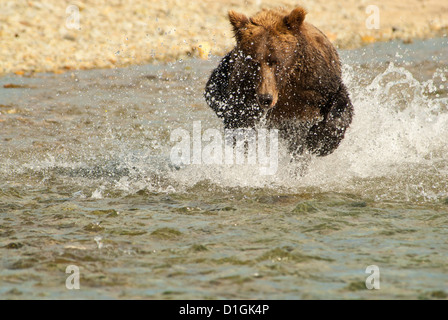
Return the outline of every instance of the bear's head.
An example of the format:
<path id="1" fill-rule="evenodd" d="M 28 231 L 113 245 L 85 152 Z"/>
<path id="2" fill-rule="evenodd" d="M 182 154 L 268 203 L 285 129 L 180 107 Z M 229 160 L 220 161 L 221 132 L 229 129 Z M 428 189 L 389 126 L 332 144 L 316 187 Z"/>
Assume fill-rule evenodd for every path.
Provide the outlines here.
<path id="1" fill-rule="evenodd" d="M 264 10 L 250 18 L 242 14 L 233 11 L 229 11 L 229 19 L 234 31 L 235 36 L 237 43 L 237 50 L 244 58 L 244 63 L 253 70 L 252 74 L 256 93 L 256 97 L 259 105 L 262 109 L 269 109 L 274 107 L 278 100 L 279 93 L 288 81 L 290 76 L 296 67 L 299 60 L 299 40 L 300 31 L 306 12 L 303 8 L 299 7 L 290 12 L 282 10 Z"/>

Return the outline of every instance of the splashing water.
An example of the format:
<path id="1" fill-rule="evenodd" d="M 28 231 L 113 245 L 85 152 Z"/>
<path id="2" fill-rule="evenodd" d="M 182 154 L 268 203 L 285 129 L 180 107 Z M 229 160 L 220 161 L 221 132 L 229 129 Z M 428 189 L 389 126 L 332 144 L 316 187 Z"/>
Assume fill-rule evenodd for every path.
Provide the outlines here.
<path id="1" fill-rule="evenodd" d="M 340 148 L 332 155 L 321 158 L 313 158 L 305 175 L 301 177 L 290 176 L 289 159 L 284 159 L 277 174 L 273 177 L 262 177 L 251 167 L 222 168 L 218 167 L 202 168 L 200 174 L 197 167 L 182 173 L 176 172 L 174 176 L 181 179 L 183 174 L 187 174 L 183 182 L 192 185 L 204 179 L 208 179 L 224 186 L 283 187 L 297 191 L 306 186 L 321 187 L 324 191 L 351 189 L 350 184 L 356 179 L 371 179 L 385 177 L 395 182 L 400 181 L 404 184 L 412 184 L 412 175 L 427 173 L 433 175 L 432 168 L 439 164 L 445 167 L 446 158 L 444 158 L 448 150 L 448 123 L 447 98 L 436 98 L 427 96 L 434 88 L 432 79 L 421 83 L 413 77 L 412 73 L 403 68 L 390 63 L 386 70 L 380 73 L 366 86 L 359 85 L 355 78 L 356 71 L 348 65 L 344 66 L 345 81 L 348 85 L 356 112 L 353 122 Z M 439 174 L 435 179 L 444 182 L 448 176 Z M 447 72 L 439 70 L 433 76 L 440 76 Z M 447 193 L 447 188 L 440 190 L 442 195 Z"/>
<path id="2" fill-rule="evenodd" d="M 73 298 L 61 279 L 68 265 L 81 266 L 81 287 L 76 298 L 219 298 L 223 299 L 372 298 L 423 298 L 446 297 L 447 270 L 446 263 L 446 236 L 448 193 L 448 100 L 446 39 L 415 43 L 408 58 L 401 46 L 393 43 L 387 51 L 379 44 L 372 48 L 343 53 L 343 75 L 356 111 L 353 122 L 339 148 L 327 157 L 305 157 L 302 162 L 292 162 L 280 144 L 277 173 L 273 175 L 260 175 L 260 165 L 236 165 L 214 164 L 176 165 L 169 159 L 174 143 L 170 139 L 172 132 L 180 128 L 192 133 L 194 121 L 201 121 L 203 132 L 211 128 L 223 133 L 222 123 L 206 105 L 202 95 L 205 81 L 218 60 L 208 62 L 192 60 L 166 65 L 141 66 L 114 70 L 77 71 L 63 75 L 39 74 L 30 78 L 13 76 L 0 78 L 0 273 L 1 280 L 0 297 L 24 297 Z M 365 279 L 364 269 L 375 264 L 381 269 L 381 290 L 362 290 Z M 1 88 L 8 83 L 19 83 L 20 89 Z"/>
<path id="3" fill-rule="evenodd" d="M 169 157 L 173 143 L 169 141 L 169 135 L 175 128 L 183 128 L 190 131 L 195 117 L 185 109 L 184 104 L 200 105 L 201 114 L 198 118 L 208 125 L 211 117 L 215 128 L 222 130 L 221 124 L 204 104 L 201 92 L 204 85 L 188 72 L 181 70 L 182 64 L 170 66 L 177 75 L 164 80 L 163 71 L 158 71 L 158 78 L 174 85 L 156 84 L 160 88 L 153 95 L 155 110 L 150 121 L 138 119 L 138 115 L 123 104 L 130 99 L 121 92 L 114 92 L 114 87 L 124 89 L 118 85 L 112 84 L 110 97 L 116 101 L 106 98 L 94 99 L 111 105 L 103 107 L 112 110 L 121 108 L 126 120 L 132 117 L 138 120 L 139 135 L 131 131 L 135 123 L 121 123 L 109 113 L 103 119 L 105 132 L 90 132 L 101 137 L 100 141 L 90 141 L 91 137 L 77 145 L 76 155 L 50 152 L 36 155 L 19 167 L 6 156 L 3 160 L 3 172 L 7 174 L 11 169 L 18 173 L 26 171 L 47 172 L 53 170 L 80 178 L 82 184 L 100 179 L 102 184 L 96 187 L 92 194 L 92 198 L 101 198 L 105 187 L 131 194 L 143 189 L 153 192 L 182 192 L 205 180 L 218 188 L 235 187 L 264 188 L 298 193 L 311 186 L 321 191 L 354 192 L 370 197 L 399 198 L 434 198 L 447 196 L 447 167 L 448 115 L 446 95 L 432 94 L 439 91 L 434 83 L 445 83 L 448 69 L 438 68 L 431 79 L 418 81 L 410 70 L 390 62 L 383 71 L 362 70 L 361 66 L 344 64 L 344 81 L 349 89 L 355 110 L 355 117 L 340 147 L 331 156 L 308 159 L 305 164 L 292 163 L 281 145 L 277 174 L 265 176 L 259 174 L 260 165 L 192 165 L 180 168 L 173 166 Z M 163 95 L 171 88 L 175 91 L 181 90 L 191 96 L 191 100 L 175 95 L 171 98 Z M 116 76 L 123 81 L 138 82 L 132 74 Z M 299 176 L 291 174 L 297 170 L 297 166 L 306 166 L 305 173 Z M 79 140 L 87 138 L 81 132 Z M 170 117 L 174 120 L 173 124 L 167 123 Z M 160 108 L 159 102 L 165 103 L 165 107 Z M 92 95 L 101 94 L 93 90 Z M 87 126 L 83 130 L 93 130 Z M 99 148 L 92 145 L 100 143 Z M 98 109 L 93 115 L 98 116 Z M 387 189 L 387 193 L 379 193 Z"/>

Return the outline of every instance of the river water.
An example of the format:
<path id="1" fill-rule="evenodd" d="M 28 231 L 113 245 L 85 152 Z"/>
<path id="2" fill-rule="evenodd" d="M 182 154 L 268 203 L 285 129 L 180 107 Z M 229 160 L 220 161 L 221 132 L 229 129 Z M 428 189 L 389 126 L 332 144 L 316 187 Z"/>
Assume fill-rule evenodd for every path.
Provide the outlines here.
<path id="1" fill-rule="evenodd" d="M 200 123 L 203 132 L 208 128 L 223 129 L 220 121 L 203 100 L 203 89 L 208 76 L 219 60 L 191 60 L 161 65 L 148 65 L 110 70 L 69 71 L 63 74 L 37 74 L 27 77 L 8 75 L 0 78 L 0 299 L 135 298 L 162 299 L 423 299 L 448 298 L 448 40 L 444 38 L 404 44 L 397 42 L 375 44 L 365 48 L 341 52 L 344 77 L 355 108 L 354 120 L 342 144 L 331 156 L 308 159 L 306 166 L 291 161 L 280 152 L 276 174 L 261 175 L 258 165 L 198 164 L 175 166 L 170 157 L 174 142 L 170 140 L 174 130 L 181 128 L 193 134 L 194 123 Z M 378 266 L 380 289 L 366 290 L 367 266 Z M 68 266 L 78 266 L 80 289 L 67 290 Z"/>

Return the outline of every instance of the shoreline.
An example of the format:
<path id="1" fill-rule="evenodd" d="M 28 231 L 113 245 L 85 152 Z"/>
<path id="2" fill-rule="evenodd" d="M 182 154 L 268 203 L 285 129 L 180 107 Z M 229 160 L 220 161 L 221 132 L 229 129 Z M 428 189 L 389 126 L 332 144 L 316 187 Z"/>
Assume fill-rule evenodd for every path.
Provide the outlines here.
<path id="1" fill-rule="evenodd" d="M 234 41 L 230 26 L 227 20 L 227 10 L 232 9 L 251 16 L 262 8 L 280 7 L 294 8 L 296 3 L 289 0 L 281 0 L 269 4 L 260 0 L 246 1 L 243 5 L 238 2 L 220 0 L 185 3 L 178 0 L 167 0 L 162 3 L 155 1 L 134 0 L 131 5 L 125 5 L 120 1 L 92 0 L 72 2 L 53 0 L 43 2 L 35 1 L 5 3 L 3 10 L 5 14 L 0 18 L 0 75 L 10 74 L 25 75 L 41 72 L 63 73 L 72 70 L 118 68 L 135 65 L 164 63 L 194 57 L 206 59 L 209 55 L 222 56 L 233 47 Z M 336 1 L 315 0 L 300 2 L 309 11 L 306 20 L 321 29 L 338 49 L 355 49 L 372 43 L 400 40 L 405 43 L 437 37 L 446 37 L 448 33 L 448 3 L 438 0 L 411 0 L 403 4 L 399 2 L 389 3 L 384 0 L 377 0 L 378 17 L 375 12 L 366 10 L 368 5 L 351 0 L 342 4 Z M 367 23 L 378 23 L 378 28 L 367 29 Z"/>

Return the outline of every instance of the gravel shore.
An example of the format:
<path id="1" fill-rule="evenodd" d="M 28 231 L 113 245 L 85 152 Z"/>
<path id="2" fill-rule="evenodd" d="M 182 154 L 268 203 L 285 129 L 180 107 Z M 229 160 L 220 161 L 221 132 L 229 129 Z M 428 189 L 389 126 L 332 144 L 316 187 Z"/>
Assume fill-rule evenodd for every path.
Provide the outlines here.
<path id="1" fill-rule="evenodd" d="M 231 9 L 251 15 L 262 9 L 281 6 L 292 9 L 297 5 L 296 1 L 287 0 L 273 1 L 253 0 L 249 1 L 221 0 L 186 1 L 174 0 L 157 1 L 151 0 L 97 0 L 75 1 L 48 0 L 44 1 L 10 1 L 0 0 L 0 74 L 10 73 L 23 74 L 47 71 L 58 73 L 74 69 L 111 68 L 135 64 L 164 62 L 196 56 L 206 58 L 209 54 L 222 55 L 235 44 L 227 18 L 227 11 Z M 391 1 L 382 0 L 368 1 L 349 0 L 344 2 L 333 0 L 301 1 L 309 13 L 306 19 L 322 30 L 338 48 L 355 48 L 372 42 L 399 39 L 410 43 L 412 39 L 446 36 L 448 32 L 448 2 L 444 0 L 425 0 Z M 366 12 L 367 7 L 373 4 L 379 9 L 379 28 L 370 29 L 366 27 L 366 20 L 371 22 L 373 11 Z"/>

